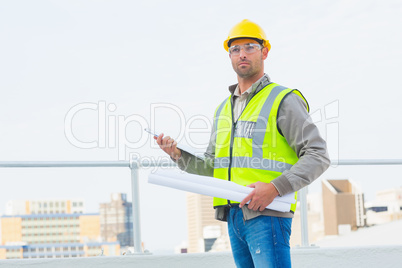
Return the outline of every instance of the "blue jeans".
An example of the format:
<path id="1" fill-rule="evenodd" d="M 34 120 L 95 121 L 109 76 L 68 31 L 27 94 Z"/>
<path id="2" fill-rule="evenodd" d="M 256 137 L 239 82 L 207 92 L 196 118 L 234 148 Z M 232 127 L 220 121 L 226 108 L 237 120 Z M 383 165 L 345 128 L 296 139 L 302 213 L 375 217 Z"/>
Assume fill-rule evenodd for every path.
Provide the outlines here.
<path id="1" fill-rule="evenodd" d="M 261 216 L 245 221 L 243 219 L 243 214 L 241 208 L 234 206 L 230 210 L 227 220 L 230 240 L 232 251 L 236 266 L 241 268 L 250 267 L 275 267 L 286 268 L 291 267 L 290 248 L 289 241 L 290 239 L 292 218 L 285 218 L 266 216 Z"/>

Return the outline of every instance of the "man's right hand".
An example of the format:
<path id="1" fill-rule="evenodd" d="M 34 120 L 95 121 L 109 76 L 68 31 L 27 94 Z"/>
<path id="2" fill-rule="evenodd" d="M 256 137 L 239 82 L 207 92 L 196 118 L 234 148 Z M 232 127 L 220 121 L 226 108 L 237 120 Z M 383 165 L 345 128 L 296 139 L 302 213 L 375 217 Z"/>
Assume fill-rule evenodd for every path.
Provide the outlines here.
<path id="1" fill-rule="evenodd" d="M 178 143 L 168 136 L 166 138 L 162 132 L 158 137 L 154 137 L 157 143 L 164 152 L 165 152 L 171 157 L 177 161 L 181 156 L 181 150 L 176 147 Z"/>

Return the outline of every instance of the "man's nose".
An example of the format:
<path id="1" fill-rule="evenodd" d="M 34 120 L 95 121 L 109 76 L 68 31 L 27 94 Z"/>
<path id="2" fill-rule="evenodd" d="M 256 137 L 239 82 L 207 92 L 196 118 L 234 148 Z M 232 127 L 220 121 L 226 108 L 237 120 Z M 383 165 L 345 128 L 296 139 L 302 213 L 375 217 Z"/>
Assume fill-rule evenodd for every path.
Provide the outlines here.
<path id="1" fill-rule="evenodd" d="M 246 58 L 246 53 L 242 47 L 240 50 L 240 55 L 239 53 L 240 58 Z"/>

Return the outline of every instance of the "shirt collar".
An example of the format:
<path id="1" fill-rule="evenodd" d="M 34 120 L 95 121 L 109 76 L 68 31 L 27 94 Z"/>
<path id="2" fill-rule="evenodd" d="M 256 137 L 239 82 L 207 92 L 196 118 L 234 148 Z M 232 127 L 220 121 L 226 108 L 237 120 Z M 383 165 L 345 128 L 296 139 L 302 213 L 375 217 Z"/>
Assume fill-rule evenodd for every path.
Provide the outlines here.
<path id="1" fill-rule="evenodd" d="M 239 86 L 237 85 L 233 93 L 233 95 L 237 97 L 244 96 L 245 96 L 251 93 L 253 89 L 253 87 L 254 83 L 252 86 L 248 88 L 245 92 L 241 93 L 240 90 Z"/>

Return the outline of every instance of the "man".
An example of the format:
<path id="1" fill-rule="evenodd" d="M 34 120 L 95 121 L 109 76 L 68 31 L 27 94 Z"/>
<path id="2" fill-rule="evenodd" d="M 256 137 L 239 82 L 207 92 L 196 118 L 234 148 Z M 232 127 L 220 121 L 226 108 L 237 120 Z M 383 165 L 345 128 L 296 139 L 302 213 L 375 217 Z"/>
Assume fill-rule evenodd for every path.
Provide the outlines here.
<path id="1" fill-rule="evenodd" d="M 316 179 L 328 168 L 330 162 L 328 156 L 325 142 L 320 136 L 318 130 L 309 117 L 307 101 L 299 91 L 287 88 L 272 82 L 268 75 L 264 73 L 264 61 L 267 57 L 271 46 L 263 30 L 256 24 L 248 20 L 244 20 L 233 27 L 224 43 L 224 48 L 228 52 L 233 68 L 237 75 L 238 84 L 229 87 L 230 95 L 215 111 L 214 127 L 204 161 L 176 148 L 176 143 L 172 138 L 161 135 L 156 139 L 161 148 L 176 162 L 181 169 L 191 173 L 212 176 L 254 188 L 252 192 L 240 203 L 214 197 L 215 214 L 217 219 L 227 221 L 232 250 L 235 262 L 238 267 L 291 267 L 289 240 L 292 220 L 297 203 L 291 205 L 291 212 L 282 212 L 266 209 L 275 197 L 296 192 Z"/>

